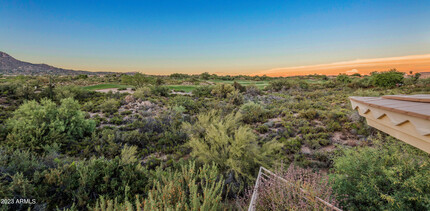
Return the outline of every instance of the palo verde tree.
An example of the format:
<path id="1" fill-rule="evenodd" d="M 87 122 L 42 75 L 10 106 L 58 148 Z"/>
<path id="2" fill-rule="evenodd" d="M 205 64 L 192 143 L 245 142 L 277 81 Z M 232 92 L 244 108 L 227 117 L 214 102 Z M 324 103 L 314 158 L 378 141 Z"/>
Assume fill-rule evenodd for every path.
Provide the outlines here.
<path id="1" fill-rule="evenodd" d="M 235 113 L 231 113 L 223 118 L 217 111 L 213 110 L 207 113 L 202 113 L 197 116 L 197 121 L 193 126 L 189 123 L 184 123 L 183 127 L 187 132 L 190 138 L 188 146 L 192 148 L 191 155 L 195 157 L 203 163 L 215 163 L 219 168 L 221 172 L 228 173 L 232 173 L 248 181 L 252 181 L 256 175 L 257 170 L 261 165 L 266 166 L 273 162 L 271 155 L 276 149 L 280 149 L 283 145 L 274 140 L 267 142 L 260 146 L 257 141 L 257 137 L 249 126 L 242 123 L 242 116 L 239 112 Z"/>
<path id="2" fill-rule="evenodd" d="M 121 78 L 122 83 L 135 86 L 136 88 L 140 88 L 153 83 L 153 78 L 150 77 L 140 73 L 137 73 L 133 75 L 122 75 Z"/>

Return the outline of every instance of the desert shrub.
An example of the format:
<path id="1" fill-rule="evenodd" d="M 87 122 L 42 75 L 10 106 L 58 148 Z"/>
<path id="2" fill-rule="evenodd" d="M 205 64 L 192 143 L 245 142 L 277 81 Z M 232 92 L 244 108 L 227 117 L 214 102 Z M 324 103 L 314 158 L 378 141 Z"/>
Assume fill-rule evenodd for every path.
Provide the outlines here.
<path id="1" fill-rule="evenodd" d="M 309 83 L 305 82 L 307 81 L 301 80 L 300 80 L 298 84 L 300 88 L 304 90 L 308 90 L 309 88 Z"/>
<path id="2" fill-rule="evenodd" d="M 247 86 L 246 89 L 246 94 L 253 96 L 256 96 L 261 94 L 261 90 L 254 84 L 251 84 Z"/>
<path id="3" fill-rule="evenodd" d="M 133 94 L 134 97 L 138 99 L 145 99 L 147 97 L 151 96 L 151 89 L 148 87 L 141 87 L 137 89 L 136 90 Z"/>
<path id="4" fill-rule="evenodd" d="M 332 80 L 330 80 L 326 81 L 323 85 L 325 86 L 323 87 L 330 88 L 335 88 L 336 87 L 336 83 Z"/>
<path id="5" fill-rule="evenodd" d="M 197 110 L 197 106 L 193 99 L 189 98 L 191 97 L 183 96 L 174 96 L 176 97 L 172 98 L 170 103 L 173 105 L 177 106 L 181 106 L 186 109 L 185 110 L 189 112 L 193 112 Z"/>
<path id="6" fill-rule="evenodd" d="M 293 83 L 288 79 L 279 79 L 271 81 L 270 81 L 268 86 L 267 87 L 268 90 L 276 91 L 287 90 L 292 87 Z"/>
<path id="7" fill-rule="evenodd" d="M 213 110 L 207 113 L 197 115 L 197 121 L 193 126 L 189 123 L 184 123 L 183 127 L 188 134 L 190 138 L 188 145 L 192 150 L 191 155 L 203 163 L 209 163 L 214 162 L 219 168 L 222 173 L 233 173 L 237 176 L 242 177 L 250 182 L 255 176 L 259 166 L 263 165 L 266 166 L 273 161 L 270 156 L 276 149 L 280 149 L 282 144 L 275 140 L 265 143 L 261 146 L 258 144 L 256 135 L 254 134 L 249 126 L 241 124 L 241 113 L 232 113 L 222 118 L 217 112 Z"/>
<path id="8" fill-rule="evenodd" d="M 256 210 L 324 210 L 329 208 L 315 198 L 317 197 L 335 206 L 339 207 L 339 204 L 331 186 L 331 182 L 327 174 L 319 172 L 314 172 L 310 169 L 304 169 L 291 165 L 287 170 L 279 169 L 274 172 L 278 177 L 271 175 L 268 176 L 267 180 L 261 180 L 257 190 L 258 195 L 254 204 Z M 246 209 L 249 205 L 253 190 L 249 190 L 245 196 L 245 197 L 238 199 L 237 203 L 241 209 Z"/>
<path id="9" fill-rule="evenodd" d="M 169 91 L 170 91 L 168 87 L 166 86 L 152 86 L 151 89 L 151 93 L 156 96 L 162 96 L 167 97 L 169 95 Z"/>
<path id="10" fill-rule="evenodd" d="M 45 145 L 59 144 L 65 147 L 71 142 L 81 139 L 93 132 L 95 128 L 95 122 L 91 120 L 86 120 L 85 115 L 80 109 L 79 103 L 71 98 L 67 98 L 60 101 L 62 105 L 58 106 L 50 100 L 46 99 L 42 100 L 41 103 L 34 101 L 29 101 L 20 106 L 13 114 L 13 117 L 7 120 L 6 124 L 10 131 L 7 137 L 9 145 L 19 148 L 24 148 L 32 150 L 41 151 Z"/>
<path id="11" fill-rule="evenodd" d="M 200 74 L 200 78 L 204 80 L 209 80 L 211 76 L 208 72 L 205 72 Z"/>
<path id="12" fill-rule="evenodd" d="M 371 77 L 372 77 L 374 85 L 381 87 L 390 88 L 394 87 L 397 85 L 402 83 L 404 78 L 403 75 L 405 74 L 401 72 L 399 72 L 395 69 L 385 72 L 377 73 L 373 73 Z"/>
<path id="13" fill-rule="evenodd" d="M 219 98 L 227 98 L 228 94 L 231 94 L 235 89 L 232 85 L 228 84 L 220 83 L 222 84 L 216 84 L 218 85 L 214 86 L 211 92 L 212 95 L 214 95 Z"/>
<path id="14" fill-rule="evenodd" d="M 95 105 L 92 101 L 89 101 L 83 104 L 85 105 L 82 106 L 82 110 L 90 112 L 94 112 L 96 110 L 96 106 Z"/>
<path id="15" fill-rule="evenodd" d="M 101 104 L 100 105 L 100 110 L 105 113 L 111 114 L 117 111 L 120 106 L 120 102 L 118 100 L 111 98 L 110 98 L 106 100 Z"/>
<path id="16" fill-rule="evenodd" d="M 99 199 L 93 209 L 94 211 L 111 210 L 140 210 L 144 211 L 159 210 L 218 210 L 222 208 L 221 197 L 223 181 L 222 177 L 219 177 L 218 171 L 216 165 L 204 165 L 198 169 L 192 161 L 191 163 L 181 166 L 181 170 L 173 171 L 170 168 L 166 170 L 157 169 L 155 173 L 154 184 L 152 188 L 148 193 L 148 197 L 141 199 L 137 195 L 134 203 L 128 202 L 118 204 L 118 200 L 107 200 L 103 197 Z"/>
<path id="17" fill-rule="evenodd" d="M 342 204 L 352 210 L 367 210 L 371 208 L 379 210 L 426 210 L 430 209 L 430 184 L 423 181 L 430 181 L 430 159 L 428 155 L 408 145 L 400 143 L 396 140 L 389 139 L 383 142 L 377 142 L 377 147 L 372 147 L 356 148 L 345 151 L 343 155 L 334 158 L 334 189 L 338 194 L 340 199 L 345 200 Z"/>
<path id="18" fill-rule="evenodd" d="M 263 134 L 268 132 L 269 129 L 268 126 L 263 124 L 264 125 L 260 125 L 256 130 L 260 133 Z"/>
<path id="19" fill-rule="evenodd" d="M 417 81 L 417 85 L 421 87 L 430 87 L 430 78 L 425 78 L 427 79 L 420 79 Z"/>
<path id="20" fill-rule="evenodd" d="M 51 169 L 44 175 L 46 185 L 49 185 L 49 189 L 47 189 L 46 196 L 43 200 L 52 210 L 55 206 L 62 207 L 75 203 L 78 207 L 83 208 L 96 202 L 99 196 L 103 196 L 111 198 L 117 197 L 119 202 L 123 202 L 125 198 L 131 198 L 137 194 L 145 194 L 148 189 L 148 173 L 146 169 L 140 165 L 140 161 L 136 157 L 136 147 L 124 147 L 120 155 L 111 160 L 103 158 L 93 158 L 87 161 L 75 162 L 61 166 L 55 169 Z"/>
<path id="21" fill-rule="evenodd" d="M 263 122 L 267 119 L 269 115 L 269 111 L 266 109 L 261 105 L 253 102 L 250 102 L 245 104 L 240 107 L 240 111 L 244 122 L 247 123 Z"/>
<path id="22" fill-rule="evenodd" d="M 293 154 L 300 151 L 302 144 L 302 142 L 300 138 L 294 138 L 286 139 L 284 138 L 280 141 L 283 143 L 284 143 L 285 148 L 287 151 L 287 153 Z"/>
<path id="23" fill-rule="evenodd" d="M 82 88 L 83 87 L 75 86 L 59 86 L 61 87 L 56 87 L 54 90 L 55 99 L 58 101 L 59 101 L 62 99 L 69 98 L 73 98 L 77 100 L 81 101 L 91 96 L 89 91 Z"/>
<path id="24" fill-rule="evenodd" d="M 197 97 L 210 97 L 213 95 L 211 94 L 213 87 L 211 86 L 199 86 L 195 88 L 192 92 L 193 95 Z"/>
<path id="25" fill-rule="evenodd" d="M 228 94 L 227 97 L 227 98 L 229 102 L 230 103 L 234 105 L 239 105 L 243 104 L 244 100 L 243 95 L 238 91 L 240 90 L 234 90 L 233 92 Z"/>
<path id="26" fill-rule="evenodd" d="M 235 81 L 234 80 L 233 87 L 240 92 L 245 92 L 246 91 L 246 87 L 243 86 L 239 83 Z"/>
<path id="27" fill-rule="evenodd" d="M 344 74 L 340 74 L 336 77 L 336 81 L 340 83 L 346 84 L 351 82 L 352 81 L 350 77 L 348 75 Z"/>
<path id="28" fill-rule="evenodd" d="M 305 118 L 309 120 L 312 120 L 318 118 L 319 114 L 315 109 L 310 109 L 306 110 L 303 110 L 299 112 L 299 117 Z"/>
<path id="29" fill-rule="evenodd" d="M 109 123 L 116 125 L 121 125 L 123 121 L 123 117 L 119 115 L 114 115 L 109 121 Z"/>

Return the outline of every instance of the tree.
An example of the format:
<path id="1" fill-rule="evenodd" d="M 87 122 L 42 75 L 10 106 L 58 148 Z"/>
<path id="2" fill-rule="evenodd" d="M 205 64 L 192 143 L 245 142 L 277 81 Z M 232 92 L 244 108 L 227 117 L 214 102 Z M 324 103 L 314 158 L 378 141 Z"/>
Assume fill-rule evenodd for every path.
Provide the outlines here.
<path id="1" fill-rule="evenodd" d="M 193 125 L 186 122 L 183 126 L 190 138 L 188 145 L 192 150 L 191 155 L 203 163 L 209 163 L 214 162 L 223 173 L 232 173 L 250 181 L 256 176 L 256 172 L 261 165 L 266 166 L 273 162 L 271 155 L 276 149 L 280 149 L 283 145 L 274 140 L 267 142 L 260 146 L 257 141 L 257 137 L 250 127 L 241 123 L 241 113 L 231 113 L 224 117 L 220 116 L 217 111 L 213 110 L 207 113 L 202 113 L 197 116 L 197 122 Z"/>
<path id="2" fill-rule="evenodd" d="M 68 98 L 61 100 L 61 105 L 57 106 L 52 100 L 44 99 L 39 103 L 35 101 L 29 101 L 20 106 L 13 114 L 13 117 L 7 120 L 6 123 L 7 127 L 10 131 L 7 137 L 7 140 L 9 144 L 17 148 L 25 148 L 37 151 L 41 151 L 43 147 L 55 144 L 66 146 L 70 142 L 81 139 L 93 132 L 95 128 L 95 122 L 91 120 L 86 120 L 84 112 L 81 111 L 79 103 L 71 98 Z"/>
<path id="3" fill-rule="evenodd" d="M 122 75 L 121 79 L 122 83 L 132 85 L 136 87 L 137 88 L 144 87 L 144 86 L 152 83 L 152 78 L 143 74 L 139 73 L 135 73 L 134 75 Z"/>
<path id="4" fill-rule="evenodd" d="M 352 81 L 351 79 L 348 75 L 344 74 L 340 74 L 336 77 L 336 81 L 337 81 L 344 84 L 350 83 Z"/>
<path id="5" fill-rule="evenodd" d="M 372 75 L 373 81 L 375 85 L 380 87 L 391 88 L 396 86 L 397 85 L 402 83 L 404 78 L 404 73 L 400 72 L 399 73 L 396 69 L 392 69 L 392 70 L 385 72 L 377 73 L 373 73 Z"/>
<path id="6" fill-rule="evenodd" d="M 203 72 L 205 73 L 201 73 L 200 76 L 203 80 L 209 80 L 211 76 L 208 72 Z"/>

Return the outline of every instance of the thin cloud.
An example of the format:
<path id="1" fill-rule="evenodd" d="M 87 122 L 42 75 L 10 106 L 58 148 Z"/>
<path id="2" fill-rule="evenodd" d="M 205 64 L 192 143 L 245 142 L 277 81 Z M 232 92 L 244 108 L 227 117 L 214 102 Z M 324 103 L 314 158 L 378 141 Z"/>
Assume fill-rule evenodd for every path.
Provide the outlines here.
<path id="1" fill-rule="evenodd" d="M 412 71 L 416 72 L 429 71 L 430 69 L 430 54 L 423 55 L 416 55 L 397 57 L 382 58 L 370 59 L 361 59 L 349 61 L 335 62 L 333 63 L 303 66 L 276 68 L 259 72 L 253 75 L 257 75 L 280 76 L 303 75 L 312 74 L 322 74 L 333 75 L 346 72 L 351 73 L 359 72 L 363 74 L 367 74 L 374 71 L 385 71 L 390 69 L 395 68 L 400 71 Z"/>

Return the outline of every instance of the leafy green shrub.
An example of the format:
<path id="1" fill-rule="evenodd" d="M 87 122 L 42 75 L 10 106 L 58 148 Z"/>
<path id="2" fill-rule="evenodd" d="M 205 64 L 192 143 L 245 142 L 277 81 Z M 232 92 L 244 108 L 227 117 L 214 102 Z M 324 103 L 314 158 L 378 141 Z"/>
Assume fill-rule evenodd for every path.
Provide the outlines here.
<path id="1" fill-rule="evenodd" d="M 193 95 L 197 97 L 210 97 L 213 95 L 211 94 L 213 87 L 211 86 L 199 86 L 195 88 L 192 92 Z"/>
<path id="2" fill-rule="evenodd" d="M 268 86 L 267 87 L 268 90 L 276 91 L 287 90 L 291 88 L 293 84 L 292 83 L 289 79 L 278 79 L 276 80 L 270 81 Z"/>
<path id="3" fill-rule="evenodd" d="M 120 106 L 120 102 L 118 100 L 111 98 L 110 98 L 106 100 L 100 105 L 101 112 L 102 110 L 105 113 L 111 114 L 117 111 Z"/>
<path id="4" fill-rule="evenodd" d="M 95 128 L 95 122 L 91 120 L 86 120 L 85 115 L 80 109 L 79 103 L 71 98 L 68 98 L 61 100 L 61 105 L 57 106 L 54 102 L 46 99 L 42 100 L 40 104 L 35 101 L 29 101 L 20 106 L 13 114 L 13 117 L 7 120 L 6 124 L 10 131 L 7 137 L 8 143 L 15 147 L 39 151 L 46 145 L 61 144 L 65 147 L 70 142 L 81 139 L 93 132 Z"/>
<path id="5" fill-rule="evenodd" d="M 269 129 L 268 126 L 263 124 L 264 125 L 260 125 L 257 129 L 258 132 L 262 134 L 267 133 Z"/>
<path id="6" fill-rule="evenodd" d="M 214 95 L 219 98 L 227 98 L 228 94 L 231 94 L 235 89 L 232 85 L 228 84 L 220 83 L 222 84 L 216 84 L 218 85 L 214 86 L 211 92 L 212 95 Z"/>
<path id="7" fill-rule="evenodd" d="M 183 127 L 187 132 L 190 138 L 188 145 L 192 150 L 191 155 L 203 163 L 209 163 L 214 162 L 220 169 L 223 173 L 233 172 L 238 176 L 242 177 L 248 181 L 252 181 L 259 166 L 268 164 L 272 162 L 271 155 L 277 149 L 279 149 L 283 146 L 275 140 L 265 143 L 260 147 L 257 141 L 257 138 L 249 126 L 241 124 L 241 113 L 232 113 L 222 118 L 217 112 L 213 110 L 207 113 L 197 115 L 197 121 L 193 126 L 189 123 L 184 123 Z"/>
<path id="8" fill-rule="evenodd" d="M 228 94 L 227 96 L 229 103 L 236 105 L 240 105 L 243 104 L 244 100 L 243 95 L 238 91 L 240 90 L 237 90 L 233 91 L 234 92 Z"/>
<path id="9" fill-rule="evenodd" d="M 103 158 L 92 158 L 92 160 L 69 163 L 55 169 L 51 169 L 44 175 L 46 184 L 49 188 L 46 193 L 47 198 L 44 199 L 44 202 L 48 203 L 48 207 L 54 208 L 54 206 L 62 207 L 67 206 L 74 202 L 78 207 L 83 208 L 96 202 L 97 198 L 102 195 L 111 198 L 118 198 L 119 202 L 123 201 L 127 198 L 131 198 L 137 194 L 142 194 L 147 192 L 148 178 L 148 173 L 146 169 L 140 165 L 140 161 L 135 157 L 136 151 L 136 147 L 124 147 L 120 155 L 111 160 Z"/>
<path id="10" fill-rule="evenodd" d="M 403 82 L 404 76 L 403 78 L 404 73 L 400 72 L 399 72 L 395 69 L 385 72 L 377 73 L 373 73 L 372 75 L 372 78 L 375 85 L 381 87 L 390 88 L 394 87 L 398 84 L 400 84 Z"/>
<path id="11" fill-rule="evenodd" d="M 300 138 L 295 138 L 285 139 L 285 137 L 283 141 L 280 142 L 284 143 L 284 145 L 288 153 L 293 154 L 300 151 L 302 144 L 302 142 Z"/>
<path id="12" fill-rule="evenodd" d="M 347 207 L 352 210 L 366 210 L 370 208 L 381 210 L 430 210 L 430 184 L 425 181 L 430 181 L 430 159 L 428 155 L 396 140 L 386 140 L 385 143 L 381 142 L 377 142 L 377 147 L 356 148 L 344 151 L 344 155 L 334 158 L 334 184 L 333 188 L 337 192 L 340 199 L 344 200 L 343 206 Z"/>
<path id="13" fill-rule="evenodd" d="M 168 87 L 166 86 L 152 86 L 151 89 L 151 93 L 156 96 L 162 96 L 167 97 L 169 95 L 169 91 L 170 91 Z"/>
<path id="14" fill-rule="evenodd" d="M 187 110 L 185 111 L 192 112 L 193 112 L 197 110 L 197 106 L 193 99 L 187 96 L 174 96 L 176 97 L 172 98 L 170 103 L 173 105 L 177 106 L 181 106 Z"/>
<path id="15" fill-rule="evenodd" d="M 137 89 L 136 90 L 133 94 L 134 97 L 138 99 L 145 99 L 147 97 L 151 96 L 151 89 L 148 87 L 141 87 Z"/>
<path id="16" fill-rule="evenodd" d="M 245 104 L 240 107 L 240 111 L 244 122 L 247 123 L 263 122 L 267 119 L 269 115 L 269 111 L 262 106 L 262 105 L 254 103 L 255 102 L 250 102 Z"/>
<path id="17" fill-rule="evenodd" d="M 235 81 L 234 80 L 233 87 L 240 92 L 245 92 L 246 91 L 246 87 L 243 86 L 239 83 Z"/>
<path id="18" fill-rule="evenodd" d="M 305 82 L 307 81 L 301 80 L 300 80 L 298 84 L 300 88 L 304 90 L 308 90 L 309 88 L 309 83 Z"/>
<path id="19" fill-rule="evenodd" d="M 82 107 L 82 110 L 90 112 L 94 112 L 96 108 L 95 104 L 91 101 L 86 102 Z"/>
<path id="20" fill-rule="evenodd" d="M 118 203 L 117 198 L 115 201 L 103 199 L 104 197 L 100 198 L 93 209 L 94 211 L 113 210 L 137 210 L 141 211 L 164 210 L 218 210 L 222 208 L 221 197 L 223 181 L 222 177 L 219 177 L 218 171 L 215 165 L 204 165 L 200 168 L 196 168 L 194 162 L 181 166 L 181 170 L 173 171 L 171 169 L 163 170 L 157 168 L 155 175 L 153 188 L 149 191 L 146 199 L 140 199 L 137 195 L 134 203 L 128 202 L 122 203 Z"/>
<path id="21" fill-rule="evenodd" d="M 348 75 L 344 74 L 340 74 L 336 77 L 336 81 L 340 83 L 346 84 L 351 82 L 352 81 L 350 77 Z"/>
<path id="22" fill-rule="evenodd" d="M 312 120 L 318 118 L 319 114 L 318 113 L 315 109 L 309 109 L 307 110 L 303 110 L 299 112 L 299 117 L 305 118 L 309 120 Z"/>
<path id="23" fill-rule="evenodd" d="M 73 98 L 80 101 L 90 97 L 91 96 L 89 91 L 82 88 L 83 87 L 75 86 L 59 86 L 61 87 L 56 87 L 54 90 L 55 98 L 58 102 L 59 101 L 62 99 L 69 98 Z"/>

